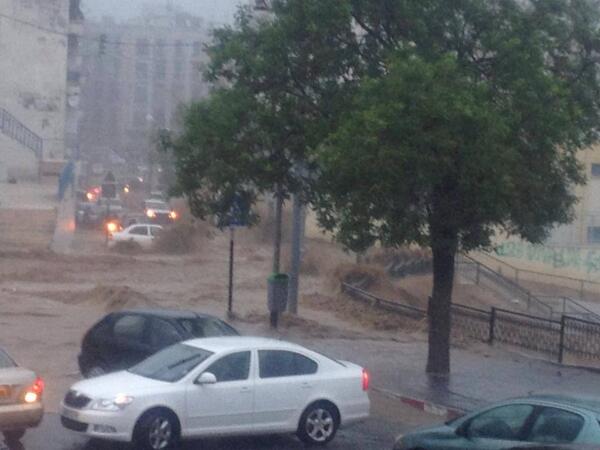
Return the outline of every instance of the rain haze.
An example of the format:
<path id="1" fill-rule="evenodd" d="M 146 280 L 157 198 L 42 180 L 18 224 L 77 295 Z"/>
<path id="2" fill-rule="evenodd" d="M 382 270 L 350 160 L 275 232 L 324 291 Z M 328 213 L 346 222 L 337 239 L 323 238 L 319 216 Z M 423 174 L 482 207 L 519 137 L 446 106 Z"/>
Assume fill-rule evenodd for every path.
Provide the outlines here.
<path id="1" fill-rule="evenodd" d="M 0 450 L 296 450 L 321 447 L 330 450 L 399 450 L 600 449 L 600 15 L 600 0 L 0 0 Z"/>
<path id="2" fill-rule="evenodd" d="M 82 8 L 86 16 L 92 19 L 97 19 L 107 16 L 112 16 L 118 19 L 126 19 L 134 17 L 140 14 L 144 6 L 158 6 L 171 5 L 177 8 L 217 23 L 228 23 L 232 22 L 237 6 L 241 3 L 240 0 L 174 0 L 170 1 L 160 0 L 84 0 L 82 3 Z"/>

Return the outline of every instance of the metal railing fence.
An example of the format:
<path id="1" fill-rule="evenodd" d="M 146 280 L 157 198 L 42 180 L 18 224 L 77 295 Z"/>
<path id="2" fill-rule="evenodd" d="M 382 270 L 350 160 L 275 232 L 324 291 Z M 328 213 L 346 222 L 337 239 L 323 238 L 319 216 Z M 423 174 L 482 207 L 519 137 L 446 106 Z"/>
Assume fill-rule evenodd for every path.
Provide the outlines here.
<path id="1" fill-rule="evenodd" d="M 37 158 L 41 160 L 43 153 L 43 139 L 28 128 L 6 110 L 0 107 L 0 132 L 9 137 L 15 140 L 24 146 L 33 151 Z"/>
<path id="2" fill-rule="evenodd" d="M 565 314 L 557 319 L 521 313 L 493 307 L 489 311 L 464 305 L 453 303 L 451 307 L 451 316 L 453 336 L 459 336 L 491 344 L 497 342 L 530 350 L 548 355 L 562 363 L 567 356 L 579 361 L 587 362 L 600 360 L 600 323 Z M 342 283 L 342 291 L 352 298 L 367 306 L 394 313 L 413 320 L 422 320 L 428 317 L 425 309 L 382 298 L 346 283 Z"/>

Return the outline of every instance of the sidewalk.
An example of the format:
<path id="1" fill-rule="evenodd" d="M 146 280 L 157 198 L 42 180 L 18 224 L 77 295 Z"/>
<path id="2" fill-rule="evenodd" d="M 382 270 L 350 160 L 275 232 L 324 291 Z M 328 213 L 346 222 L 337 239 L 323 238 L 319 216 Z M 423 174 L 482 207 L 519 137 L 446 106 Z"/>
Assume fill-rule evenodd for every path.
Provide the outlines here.
<path id="1" fill-rule="evenodd" d="M 350 360 L 368 368 L 372 377 L 372 386 L 382 391 L 387 391 L 395 396 L 421 400 L 452 409 L 471 410 L 488 403 L 513 397 L 547 393 L 580 396 L 599 396 L 600 374 L 583 369 L 564 367 L 545 361 L 533 359 L 493 347 L 478 347 L 474 351 L 454 348 L 451 355 L 452 369 L 449 379 L 429 378 L 425 373 L 427 346 L 425 342 L 400 342 L 367 340 L 311 339 L 300 342 L 334 357 Z"/>
<path id="2" fill-rule="evenodd" d="M 75 229 L 75 197 L 70 189 L 66 194 L 65 197 L 58 207 L 55 232 L 52 240 L 51 249 L 54 252 L 60 254 L 68 254 L 72 249 L 72 245 Z"/>

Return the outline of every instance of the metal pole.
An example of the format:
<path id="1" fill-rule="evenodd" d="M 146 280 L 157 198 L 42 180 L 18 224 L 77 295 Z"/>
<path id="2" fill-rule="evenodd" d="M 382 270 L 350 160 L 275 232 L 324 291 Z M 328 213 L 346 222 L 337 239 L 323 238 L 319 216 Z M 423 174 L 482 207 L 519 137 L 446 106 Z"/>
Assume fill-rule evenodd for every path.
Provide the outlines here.
<path id="1" fill-rule="evenodd" d="M 490 345 L 494 342 L 495 334 L 496 313 L 496 308 L 492 306 L 491 311 L 489 326 L 489 334 L 488 341 Z"/>
<path id="2" fill-rule="evenodd" d="M 278 185 L 275 195 L 276 195 L 276 206 L 274 247 L 273 264 L 273 273 L 277 275 L 280 271 L 280 260 L 282 232 L 282 220 L 283 198 L 281 190 Z M 270 311 L 270 326 L 275 329 L 278 327 L 279 313 L 278 311 Z"/>
<path id="3" fill-rule="evenodd" d="M 108 222 L 110 214 L 110 204 L 108 198 L 107 200 L 107 207 L 104 220 L 102 222 L 102 227 L 104 228 L 105 236 L 105 245 L 108 246 L 109 237 Z"/>
<path id="4" fill-rule="evenodd" d="M 233 281 L 234 259 L 234 245 L 235 229 L 232 225 L 230 228 L 230 234 L 229 269 L 229 280 L 228 303 L 228 315 L 230 318 L 233 314 Z"/>
<path id="5" fill-rule="evenodd" d="M 565 327 L 566 317 L 564 314 L 561 318 L 560 332 L 559 349 L 558 362 L 562 364 L 563 363 L 564 353 L 564 347 Z"/>
<path id="6" fill-rule="evenodd" d="M 301 200 L 298 195 L 294 195 L 293 200 L 293 223 L 292 238 L 291 261 L 290 281 L 288 293 L 288 311 L 293 314 L 297 314 L 298 310 L 298 295 L 300 274 L 302 242 L 304 235 L 304 208 Z"/>

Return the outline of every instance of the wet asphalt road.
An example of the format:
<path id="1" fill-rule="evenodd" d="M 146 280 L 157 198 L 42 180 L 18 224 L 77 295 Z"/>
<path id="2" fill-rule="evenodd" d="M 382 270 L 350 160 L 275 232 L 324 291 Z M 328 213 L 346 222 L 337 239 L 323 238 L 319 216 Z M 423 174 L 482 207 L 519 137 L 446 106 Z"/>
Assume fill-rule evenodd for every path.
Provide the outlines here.
<path id="1" fill-rule="evenodd" d="M 61 427 L 59 415 L 53 414 L 46 414 L 43 422 L 38 429 L 28 431 L 21 444 L 8 446 L 0 440 L 0 450 L 123 450 L 132 448 L 111 443 L 89 440 Z M 340 430 L 335 438 L 326 448 L 330 450 L 390 450 L 395 436 L 400 433 L 406 431 L 406 427 L 396 423 L 391 423 L 378 418 L 372 418 L 365 422 L 350 426 L 346 429 Z M 201 449 L 206 450 L 299 450 L 308 448 L 292 436 L 272 436 L 264 437 L 216 439 L 188 442 L 182 445 L 181 450 Z"/>

